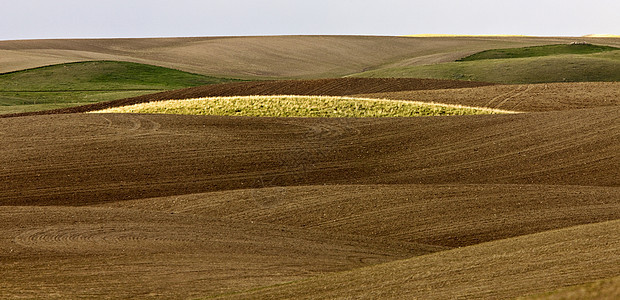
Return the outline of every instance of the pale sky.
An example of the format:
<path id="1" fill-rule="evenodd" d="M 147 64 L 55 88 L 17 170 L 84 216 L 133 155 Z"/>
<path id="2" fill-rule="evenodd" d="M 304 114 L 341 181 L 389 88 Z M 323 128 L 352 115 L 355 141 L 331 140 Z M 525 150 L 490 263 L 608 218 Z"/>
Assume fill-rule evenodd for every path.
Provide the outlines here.
<path id="1" fill-rule="evenodd" d="M 175 36 L 219 36 L 323 34 L 332 35 L 377 35 L 438 34 L 507 34 L 549 36 L 580 36 L 588 34 L 620 34 L 620 0 L 460 0 L 407 1 L 403 0 L 306 0 L 123 0 L 0 0 L 0 40 L 47 38 L 166 37 Z"/>

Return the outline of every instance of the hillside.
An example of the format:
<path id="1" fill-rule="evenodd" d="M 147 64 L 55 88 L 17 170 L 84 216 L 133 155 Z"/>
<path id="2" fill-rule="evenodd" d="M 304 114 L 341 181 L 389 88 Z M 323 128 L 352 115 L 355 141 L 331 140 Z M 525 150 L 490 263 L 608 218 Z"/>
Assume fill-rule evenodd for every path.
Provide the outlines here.
<path id="1" fill-rule="evenodd" d="M 104 60 L 127 61 L 161 66 L 211 76 L 255 79 L 260 78 L 314 78 L 337 77 L 385 67 L 420 65 L 453 61 L 459 58 L 489 49 L 543 45 L 581 41 L 611 46 L 620 46 L 620 38 L 518 37 L 390 37 L 368 36 L 269 36 L 261 37 L 167 38 L 155 39 L 95 39 L 0 41 L 0 72 L 5 72 L 69 62 L 91 60 Z"/>
<path id="2" fill-rule="evenodd" d="M 558 55 L 569 54 L 589 54 L 620 50 L 620 48 L 607 46 L 603 46 L 584 43 L 573 43 L 569 44 L 562 44 L 537 46 L 517 48 L 497 49 L 486 50 L 463 58 L 456 61 L 471 61 L 487 59 L 496 59 L 519 58 L 534 57 Z"/>
<path id="3" fill-rule="evenodd" d="M 616 77 L 608 67 L 619 62 L 620 51 L 551 55 L 482 59 L 466 62 L 453 61 L 485 50 L 504 49 L 524 54 L 524 47 L 572 43 L 575 38 L 492 37 L 384 37 L 290 36 L 218 38 L 0 41 L 0 68 L 16 71 L 0 76 L 3 93 L 45 94 L 106 93 L 112 100 L 56 110 L 0 115 L 0 299 L 113 299 L 210 299 L 214 298 L 253 299 L 412 299 L 509 299 L 517 297 L 615 297 L 620 269 L 620 87 L 618 82 L 574 82 L 507 84 L 447 79 L 341 77 L 352 73 L 435 68 L 440 76 L 455 66 L 466 66 L 496 80 L 539 79 L 567 70 L 589 80 L 597 76 L 609 81 Z M 328 111 L 341 105 L 355 108 L 345 117 L 275 117 L 83 112 L 168 99 L 186 109 L 192 98 L 229 96 L 249 101 L 251 111 L 270 106 L 263 99 L 280 99 L 270 109 L 294 108 L 294 113 L 324 109 L 311 101 L 326 98 Z M 505 109 L 520 113 L 416 117 L 377 117 L 371 114 L 363 118 L 360 104 L 349 100 L 382 104 L 363 108 L 370 113 L 384 113 L 407 100 Z M 266 80 L 213 83 L 226 78 L 319 78 L 296 80 Z M 601 45 L 620 46 L 617 38 L 577 38 Z M 199 105 L 218 104 L 221 98 L 206 98 Z M 487 72 L 482 66 L 517 68 Z M 96 58 L 107 62 L 82 62 Z"/>

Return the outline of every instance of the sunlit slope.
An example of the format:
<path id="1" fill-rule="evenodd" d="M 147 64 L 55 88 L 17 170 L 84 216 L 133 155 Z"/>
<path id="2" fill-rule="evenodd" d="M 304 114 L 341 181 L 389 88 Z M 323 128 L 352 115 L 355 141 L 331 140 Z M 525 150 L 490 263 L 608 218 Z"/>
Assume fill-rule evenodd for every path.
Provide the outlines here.
<path id="1" fill-rule="evenodd" d="M 149 65 L 125 62 L 111 61 L 96 61 L 55 65 L 8 73 L 0 74 L 0 113 L 47 109 L 56 107 L 73 106 L 88 103 L 112 100 L 167 90 L 232 81 L 228 79 L 217 78 Z"/>
<path id="2" fill-rule="evenodd" d="M 602 223 L 585 225 L 498 241 L 452 250 L 331 275 L 327 275 L 314 279 L 222 297 L 222 298 L 287 299 L 293 298 L 314 299 L 354 298 L 361 299 L 413 298 L 428 299 L 471 298 L 509 298 L 619 275 L 620 269 L 620 220 Z"/>
<path id="3" fill-rule="evenodd" d="M 565 43 L 584 40 L 588 42 L 620 47 L 620 39 L 573 38 L 563 37 L 556 38 L 514 37 L 423 37 L 331 36 L 270 36 L 264 37 L 165 38 L 159 39 L 100 39 L 0 41 L 0 72 L 5 72 L 65 62 L 91 60 L 114 60 L 138 62 L 220 77 L 267 78 L 306 78 L 337 77 L 392 65 L 405 66 L 447 62 L 481 51 L 491 49 Z"/>
<path id="4" fill-rule="evenodd" d="M 510 113 L 515 112 L 472 107 L 466 107 L 454 105 L 380 99 L 319 96 L 306 96 L 282 95 L 280 96 L 252 96 L 230 97 L 212 97 L 188 99 L 157 101 L 113 108 L 98 111 L 94 113 L 137 113 L 160 114 L 198 115 L 273 117 L 409 117 L 471 115 Z"/>
<path id="5" fill-rule="evenodd" d="M 555 82 L 581 82 L 604 81 L 620 81 L 620 61 L 619 57 L 620 51 L 585 55 L 560 55 L 523 58 L 501 59 L 489 59 L 461 62 L 454 62 L 420 66 L 388 68 L 364 72 L 354 75 L 362 77 L 406 77 L 425 78 L 471 80 L 501 83 L 532 83 Z"/>

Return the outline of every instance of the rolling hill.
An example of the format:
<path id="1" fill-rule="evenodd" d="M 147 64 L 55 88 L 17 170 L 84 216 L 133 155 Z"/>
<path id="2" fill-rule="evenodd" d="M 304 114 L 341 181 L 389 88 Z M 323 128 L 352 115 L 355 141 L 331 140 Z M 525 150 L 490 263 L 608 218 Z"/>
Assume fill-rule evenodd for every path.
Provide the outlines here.
<path id="1" fill-rule="evenodd" d="M 100 39 L 0 41 L 0 72 L 5 72 L 69 62 L 95 60 L 127 61 L 154 65 L 211 76 L 256 79 L 315 78 L 338 77 L 370 70 L 448 62 L 485 50 L 503 48 L 532 46 L 586 41 L 595 44 L 620 47 L 620 38 L 524 37 L 391 37 L 369 36 L 268 36 L 263 37 L 164 38 L 158 39 Z"/>
<path id="2" fill-rule="evenodd" d="M 111 61 L 92 61 L 55 65 L 0 74 L 0 114 L 49 109 L 53 108 L 79 105 L 153 93 L 160 91 L 232 81 L 231 79 L 218 78 L 184 72 L 166 68 L 134 63 Z"/>

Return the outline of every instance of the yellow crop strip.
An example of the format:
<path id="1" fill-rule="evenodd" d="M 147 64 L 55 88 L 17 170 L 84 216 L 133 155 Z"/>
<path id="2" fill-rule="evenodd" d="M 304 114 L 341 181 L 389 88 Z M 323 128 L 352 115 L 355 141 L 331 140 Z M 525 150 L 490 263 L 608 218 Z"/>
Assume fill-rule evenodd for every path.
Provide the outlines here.
<path id="1" fill-rule="evenodd" d="M 487 114 L 516 113 L 511 111 L 443 104 L 396 100 L 361 98 L 314 96 L 285 96 L 254 96 L 232 97 L 216 97 L 179 100 L 171 100 L 151 102 L 102 110 L 96 113 L 141 113 L 164 114 L 205 115 L 244 116 L 275 117 L 404 117 L 427 116 L 460 115 Z"/>

